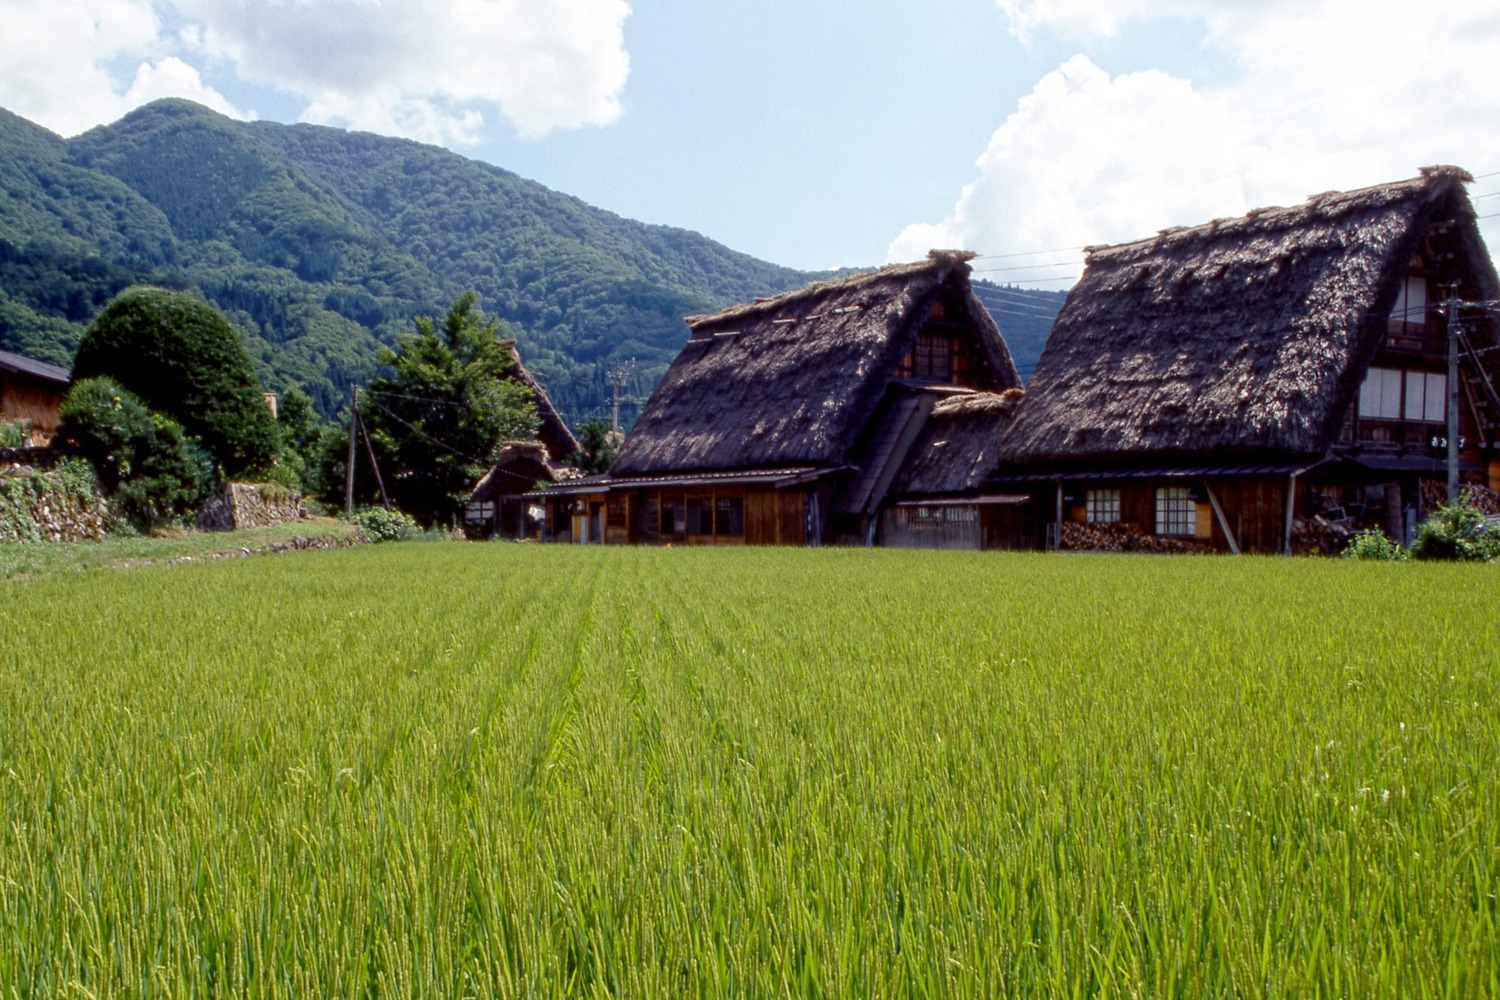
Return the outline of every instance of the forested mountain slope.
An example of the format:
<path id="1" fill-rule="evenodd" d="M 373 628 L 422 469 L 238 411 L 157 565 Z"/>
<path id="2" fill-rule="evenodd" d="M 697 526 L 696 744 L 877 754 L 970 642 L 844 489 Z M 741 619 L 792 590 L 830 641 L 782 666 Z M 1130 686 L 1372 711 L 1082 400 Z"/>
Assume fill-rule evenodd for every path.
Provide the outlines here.
<path id="1" fill-rule="evenodd" d="M 66 365 L 89 318 L 121 287 L 147 281 L 175 288 L 197 288 L 237 325 L 268 386 L 305 388 L 325 414 L 334 411 L 372 367 L 375 351 L 421 314 L 438 315 L 466 288 L 478 291 L 483 308 L 509 322 L 525 359 L 566 417 L 575 421 L 603 407 L 610 362 L 632 357 L 640 361 L 631 395 L 645 396 L 687 336 L 681 317 L 799 286 L 815 277 L 732 251 L 694 232 L 630 221 L 500 169 L 419 143 L 316 126 L 237 122 L 184 100 L 164 100 L 142 107 L 115 123 L 67 140 L 0 110 L 0 346 Z M 1036 310 L 998 317 L 1007 333 Z"/>

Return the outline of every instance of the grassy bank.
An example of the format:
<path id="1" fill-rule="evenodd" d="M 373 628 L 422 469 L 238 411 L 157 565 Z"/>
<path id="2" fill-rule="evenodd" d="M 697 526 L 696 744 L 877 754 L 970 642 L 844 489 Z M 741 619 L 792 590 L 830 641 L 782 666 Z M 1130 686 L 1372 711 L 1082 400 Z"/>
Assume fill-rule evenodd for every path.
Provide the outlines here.
<path id="1" fill-rule="evenodd" d="M 150 535 L 111 538 L 98 542 L 18 544 L 0 542 L 0 579 L 25 579 L 84 570 L 106 568 L 130 568 L 167 563 L 177 560 L 195 560 L 235 554 L 254 553 L 301 538 L 348 535 L 354 530 L 349 524 L 330 518 L 316 518 L 289 524 L 225 532 L 170 530 Z"/>

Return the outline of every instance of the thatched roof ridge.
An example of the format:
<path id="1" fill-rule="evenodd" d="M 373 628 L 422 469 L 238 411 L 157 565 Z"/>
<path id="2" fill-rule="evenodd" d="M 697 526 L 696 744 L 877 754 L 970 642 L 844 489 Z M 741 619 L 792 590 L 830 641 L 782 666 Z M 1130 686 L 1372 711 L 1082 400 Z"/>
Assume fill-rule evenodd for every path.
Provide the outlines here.
<path id="1" fill-rule="evenodd" d="M 1406 181 L 1315 196 L 1299 207 L 1265 209 L 1116 246 L 1091 248 L 1087 268 L 1061 311 L 1005 444 L 1008 460 L 1019 464 L 1083 462 L 1144 457 L 1171 461 L 1187 455 L 1321 455 L 1330 447 L 1380 341 L 1410 263 L 1429 227 L 1446 225 L 1463 267 L 1464 295 L 1492 299 L 1500 289 L 1463 186 L 1471 177 L 1455 167 L 1437 167 Z"/>
<path id="2" fill-rule="evenodd" d="M 862 430 L 873 415 L 902 356 L 911 346 L 931 304 L 941 295 L 952 294 L 963 304 L 988 360 L 1004 387 L 1020 385 L 1019 375 L 998 328 L 968 286 L 970 253 L 935 250 L 924 262 L 889 267 L 836 282 L 825 282 L 714 314 L 688 317 L 691 336 L 652 396 L 624 444 L 612 470 L 618 476 L 696 470 L 845 464 Z"/>
<path id="3" fill-rule="evenodd" d="M 1002 457 L 1000 442 L 1025 394 L 1025 390 L 1014 388 L 1001 393 L 975 393 L 947 398 L 936 404 L 890 492 L 897 495 L 939 495 L 963 493 L 978 489 L 996 469 Z"/>

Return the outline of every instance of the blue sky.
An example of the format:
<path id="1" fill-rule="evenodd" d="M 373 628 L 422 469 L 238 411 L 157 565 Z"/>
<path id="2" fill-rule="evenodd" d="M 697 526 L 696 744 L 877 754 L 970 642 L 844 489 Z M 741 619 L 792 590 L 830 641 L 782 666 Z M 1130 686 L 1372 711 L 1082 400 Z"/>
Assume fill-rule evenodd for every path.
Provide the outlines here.
<path id="1" fill-rule="evenodd" d="M 1479 175 L 1500 174 L 1500 18 L 1475 0 L 1433 0 L 1422 6 L 1378 0 L 720 0 L 0 0 L 0 106 L 70 136 L 159 96 L 188 96 L 237 117 L 327 123 L 436 142 L 632 218 L 695 229 L 735 249 L 808 269 L 916 258 L 929 246 L 960 246 L 986 254 L 987 277 L 1062 289 L 1078 271 L 1081 245 L 1120 241 L 1325 191 L 1408 177 L 1425 163 L 1456 163 Z M 1481 176 L 1472 189 L 1480 214 L 1500 214 L 1500 176 Z M 1500 233 L 1490 218 L 1482 222 L 1492 243 Z"/>

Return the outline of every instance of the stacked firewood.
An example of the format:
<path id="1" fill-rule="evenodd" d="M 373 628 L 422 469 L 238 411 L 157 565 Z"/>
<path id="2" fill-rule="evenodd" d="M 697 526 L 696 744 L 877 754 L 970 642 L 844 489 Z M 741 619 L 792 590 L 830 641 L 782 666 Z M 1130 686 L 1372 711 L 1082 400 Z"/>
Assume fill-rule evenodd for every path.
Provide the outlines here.
<path id="1" fill-rule="evenodd" d="M 1205 543 L 1196 540 L 1156 535 L 1146 532 L 1137 525 L 1125 523 L 1085 523 L 1067 522 L 1062 525 L 1060 545 L 1063 550 L 1114 552 L 1191 553 L 1206 551 Z"/>
<path id="2" fill-rule="evenodd" d="M 1294 520 L 1291 539 L 1292 553 L 1299 555 L 1316 555 L 1335 556 L 1343 553 L 1353 533 L 1345 524 L 1335 523 L 1319 515 L 1310 518 Z"/>
<path id="3" fill-rule="evenodd" d="M 1462 488 L 1462 493 L 1469 499 L 1470 503 L 1486 516 L 1500 515 L 1500 491 L 1477 485 L 1470 485 Z M 1436 480 L 1423 480 L 1422 485 L 1422 503 L 1424 510 L 1431 511 L 1438 505 L 1447 503 L 1446 483 Z"/>

